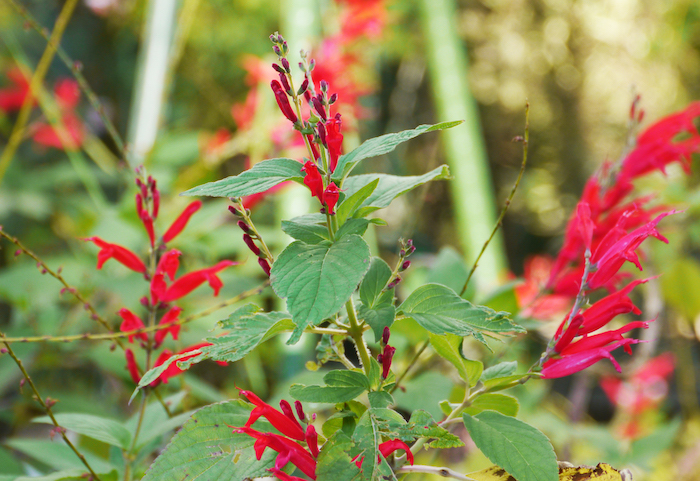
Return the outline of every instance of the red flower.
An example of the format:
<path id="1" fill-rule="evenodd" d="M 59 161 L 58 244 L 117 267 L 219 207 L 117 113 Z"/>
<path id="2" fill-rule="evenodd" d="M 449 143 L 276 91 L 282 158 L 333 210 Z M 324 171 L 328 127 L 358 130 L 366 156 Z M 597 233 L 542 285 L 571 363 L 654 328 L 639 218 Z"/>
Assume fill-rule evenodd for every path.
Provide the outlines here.
<path id="1" fill-rule="evenodd" d="M 128 268 L 140 273 L 146 273 L 146 266 L 136 254 L 129 250 L 119 245 L 106 242 L 98 237 L 84 238 L 83 240 L 92 242 L 102 249 L 98 254 L 97 270 L 101 269 L 104 263 L 111 258 L 113 258 Z"/>
<path id="2" fill-rule="evenodd" d="M 320 202 L 323 202 L 323 192 L 324 194 L 323 180 L 316 164 L 312 161 L 307 161 L 302 168 L 300 172 L 305 172 L 304 183 L 311 191 L 313 197 L 317 197 Z"/>
<path id="3" fill-rule="evenodd" d="M 140 218 L 146 230 L 149 237 L 151 247 L 155 246 L 155 242 L 154 223 L 153 218 L 150 214 L 147 209 L 144 209 L 142 193 L 136 193 L 136 209 L 138 217 Z"/>
<path id="4" fill-rule="evenodd" d="M 595 265 L 597 270 L 592 275 L 587 283 L 589 289 L 593 290 L 606 284 L 618 271 L 626 261 L 632 262 L 640 270 L 642 270 L 637 254 L 634 252 L 646 238 L 652 236 L 668 244 L 668 240 L 659 233 L 656 226 L 661 219 L 669 215 L 677 213 L 679 211 L 671 211 L 666 213 L 658 215 L 654 220 L 636 229 L 608 246 L 604 238 L 591 260 Z"/>
<path id="5" fill-rule="evenodd" d="M 249 391 L 241 390 L 240 393 L 256 406 L 251 413 L 249 419 L 244 427 L 248 428 L 262 416 L 266 418 L 277 430 L 289 437 L 298 440 L 305 440 L 305 433 L 300 424 L 294 416 L 290 408 L 286 414 L 274 408 L 263 401 L 253 393 Z"/>
<path id="6" fill-rule="evenodd" d="M 236 432 L 244 433 L 256 439 L 254 446 L 256 457 L 259 461 L 267 447 L 279 453 L 275 465 L 275 469 L 280 471 L 289 461 L 301 471 L 312 479 L 316 480 L 316 461 L 312 455 L 299 444 L 283 436 L 271 433 L 263 433 L 247 427 L 237 428 Z"/>
<path id="7" fill-rule="evenodd" d="M 182 276 L 175 281 L 160 297 L 160 301 L 165 302 L 170 302 L 185 296 L 205 282 L 208 282 L 209 286 L 213 289 L 215 297 L 217 296 L 223 284 L 217 273 L 236 263 L 226 260 L 218 263 L 214 266 L 189 273 Z"/>
<path id="8" fill-rule="evenodd" d="M 392 360 L 396 350 L 396 348 L 385 344 L 382 354 L 378 355 L 378 360 L 382 365 L 383 370 L 382 375 L 383 379 L 386 379 L 390 371 Z"/>
<path id="9" fill-rule="evenodd" d="M 130 348 L 125 350 L 125 355 L 127 363 L 126 367 L 129 372 L 131 377 L 135 384 L 138 384 L 141 378 L 138 366 L 136 363 L 134 355 Z"/>
<path id="10" fill-rule="evenodd" d="M 381 454 L 385 458 L 395 451 L 401 449 L 406 452 L 407 460 L 412 466 L 414 463 L 414 457 L 408 445 L 404 442 L 399 439 L 394 439 L 381 443 L 378 447 Z"/>
<path id="11" fill-rule="evenodd" d="M 603 377 L 601 385 L 609 399 L 616 405 L 631 411 L 633 415 L 638 415 L 643 411 L 654 407 L 668 394 L 668 379 L 674 371 L 674 357 L 672 353 L 667 352 L 648 361 L 642 366 L 625 382 L 616 377 L 610 376 Z"/>
<path id="12" fill-rule="evenodd" d="M 172 324 L 177 321 L 182 309 L 176 306 L 168 310 L 164 316 L 160 319 L 159 325 L 165 326 L 170 325 L 167 329 L 161 329 L 156 331 L 154 348 L 158 349 L 169 332 L 176 341 L 178 338 L 180 328 L 180 324 Z"/>
<path id="13" fill-rule="evenodd" d="M 323 203 L 327 205 L 329 214 L 334 215 L 335 213 L 334 209 L 337 202 L 339 198 L 339 191 L 337 187 L 333 181 L 326 188 L 323 193 Z"/>
<path id="14" fill-rule="evenodd" d="M 650 279 L 645 279 L 633 281 L 624 288 L 605 297 L 594 303 L 592 306 L 582 313 L 582 324 L 577 335 L 584 335 L 597 330 L 604 326 L 618 315 L 630 313 L 641 314 L 641 311 L 633 304 L 628 295 L 635 286 L 645 283 Z"/>
<path id="15" fill-rule="evenodd" d="M 556 378 L 570 375 L 585 369 L 605 358 L 609 359 L 613 364 L 617 371 L 622 372 L 619 364 L 610 353 L 619 347 L 640 342 L 639 340 L 627 338 L 619 341 L 614 344 L 585 351 L 555 359 L 551 359 L 545 363 L 541 373 L 543 378 Z"/>
<path id="16" fill-rule="evenodd" d="M 339 157 L 341 154 L 343 140 L 343 136 L 340 132 L 342 122 L 339 114 L 334 118 L 329 120 L 325 123 L 326 135 L 326 142 L 328 147 L 330 158 L 329 170 L 334 173 Z"/>
<path id="17" fill-rule="evenodd" d="M 119 316 L 124 320 L 120 326 L 120 331 L 125 332 L 145 328 L 145 326 L 141 319 L 134 314 L 126 308 L 123 308 L 118 311 Z M 144 341 L 148 341 L 148 337 L 146 333 L 142 331 L 142 333 L 133 334 L 128 336 L 128 340 L 131 344 L 133 342 L 134 336 Z"/>
<path id="18" fill-rule="evenodd" d="M 166 243 L 170 241 L 178 235 L 183 230 L 193 214 L 199 210 L 203 202 L 196 200 L 188 205 L 185 209 L 169 228 L 163 236 L 163 242 Z"/>
<path id="19" fill-rule="evenodd" d="M 167 289 L 167 285 L 163 273 L 158 272 L 152 277 L 150 285 L 151 303 L 154 305 L 158 304 L 165 293 Z"/>
<path id="20" fill-rule="evenodd" d="M 179 258 L 181 254 L 180 250 L 175 249 L 171 249 L 161 257 L 158 263 L 156 270 L 156 274 L 165 274 L 169 277 L 171 281 L 174 280 L 175 274 L 179 267 Z"/>
<path id="21" fill-rule="evenodd" d="M 61 129 L 62 135 L 60 136 L 57 130 L 51 125 L 42 123 L 38 125 L 33 134 L 32 139 L 38 144 L 48 147 L 59 149 L 77 150 L 82 145 L 84 137 L 83 125 L 80 119 L 76 115 L 71 112 L 65 112 L 61 118 L 61 125 L 57 127 Z"/>
<path id="22" fill-rule="evenodd" d="M 25 99 L 29 93 L 30 84 L 28 79 L 23 75 L 20 69 L 15 67 L 9 70 L 6 74 L 8 78 L 14 85 L 6 88 L 0 89 L 0 110 L 6 112 L 19 111 Z"/>
<path id="23" fill-rule="evenodd" d="M 287 119 L 293 123 L 297 123 L 298 119 L 290 104 L 288 96 L 279 81 L 275 80 L 272 80 L 271 87 L 273 91 L 278 105 L 280 109 Z"/>

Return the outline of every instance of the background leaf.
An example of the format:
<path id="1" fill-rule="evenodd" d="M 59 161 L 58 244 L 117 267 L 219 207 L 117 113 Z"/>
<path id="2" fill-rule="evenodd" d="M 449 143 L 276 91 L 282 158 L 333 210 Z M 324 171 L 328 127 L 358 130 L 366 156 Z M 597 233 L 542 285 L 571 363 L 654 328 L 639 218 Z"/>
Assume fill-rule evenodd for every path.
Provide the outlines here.
<path id="1" fill-rule="evenodd" d="M 493 411 L 485 411 L 474 417 L 467 414 L 463 414 L 464 423 L 472 439 L 479 449 L 495 464 L 503 468 L 519 481 L 559 481 L 557 459 L 551 444 L 545 435 L 535 428 L 512 417 Z"/>
<path id="2" fill-rule="evenodd" d="M 58 413 L 55 417 L 60 426 L 82 435 L 125 449 L 129 449 L 132 437 L 130 432 L 123 424 L 118 421 L 88 414 L 70 413 Z M 41 416 L 32 421 L 36 423 L 43 423 L 52 424 L 51 419 L 47 416 Z"/>

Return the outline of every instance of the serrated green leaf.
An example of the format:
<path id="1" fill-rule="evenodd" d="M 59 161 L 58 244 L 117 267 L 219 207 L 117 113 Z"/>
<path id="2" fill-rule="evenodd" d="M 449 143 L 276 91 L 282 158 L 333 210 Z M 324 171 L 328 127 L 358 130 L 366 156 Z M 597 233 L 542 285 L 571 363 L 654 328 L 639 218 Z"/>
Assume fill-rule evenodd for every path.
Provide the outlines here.
<path id="1" fill-rule="evenodd" d="M 367 228 L 371 222 L 369 219 L 349 219 L 339 228 L 335 235 L 337 241 L 345 236 L 353 234 L 361 236 L 366 232 Z"/>
<path id="2" fill-rule="evenodd" d="M 345 450 L 344 446 L 331 442 L 327 442 L 319 454 L 316 469 L 316 481 L 352 481 L 361 478 L 360 470 L 352 460 Z"/>
<path id="3" fill-rule="evenodd" d="M 314 325 L 338 312 L 349 299 L 369 268 L 370 262 L 370 251 L 365 241 L 357 235 L 348 235 L 332 244 L 324 243 L 312 245 L 297 241 L 286 247 L 273 264 L 271 274 L 271 284 L 277 295 L 286 299 L 288 308 L 297 327 L 287 343 L 291 344 L 297 342 L 307 325 Z"/>
<path id="4" fill-rule="evenodd" d="M 230 401 L 204 407 L 198 411 L 184 424 L 166 448 L 152 464 L 142 481 L 180 481 L 184 479 L 195 479 L 199 481 L 219 481 L 223 479 L 230 481 L 239 481 L 269 475 L 267 469 L 273 466 L 278 453 L 267 449 L 259 462 L 256 458 L 253 446 L 255 439 L 243 433 L 234 433 L 230 426 L 244 426 L 250 415 L 250 410 L 246 404 L 241 401 Z"/>
<path id="5" fill-rule="evenodd" d="M 368 393 L 370 407 L 375 408 L 386 408 L 394 403 L 393 396 L 389 393 L 385 391 L 374 391 Z"/>
<path id="6" fill-rule="evenodd" d="M 511 396 L 499 393 L 486 393 L 477 397 L 470 406 L 465 409 L 464 412 L 472 416 L 486 410 L 490 410 L 499 412 L 507 416 L 516 416 L 519 410 L 519 403 L 517 399 Z"/>
<path id="7" fill-rule="evenodd" d="M 299 223 L 292 221 L 282 221 L 281 225 L 283 232 L 293 238 L 304 242 L 308 244 L 317 244 L 320 242 L 329 240 L 329 233 L 327 227 L 322 225 L 305 223 Z"/>
<path id="8" fill-rule="evenodd" d="M 516 371 L 518 364 L 516 360 L 511 362 L 502 362 L 488 368 L 484 370 L 481 376 L 482 383 L 494 379 L 510 376 Z"/>
<path id="9" fill-rule="evenodd" d="M 473 361 L 464 359 L 459 352 L 457 347 L 447 338 L 455 335 L 442 335 L 430 334 L 430 343 L 438 354 L 452 364 L 457 370 L 461 378 L 471 387 L 475 386 L 479 379 L 484 365 L 478 361 Z M 461 338 L 455 337 L 461 342 Z"/>
<path id="10" fill-rule="evenodd" d="M 361 466 L 364 479 L 371 480 L 375 479 L 374 475 L 377 464 L 378 454 L 379 454 L 378 447 L 381 441 L 381 436 L 378 423 L 374 416 L 372 415 L 371 410 L 367 410 L 361 417 L 358 422 L 352 437 L 353 441 L 364 457 Z"/>
<path id="11" fill-rule="evenodd" d="M 367 174 L 349 177 L 343 186 L 347 194 L 351 195 L 365 186 L 377 180 L 379 181 L 377 186 L 372 193 L 355 212 L 354 217 L 364 217 L 377 210 L 383 208 L 388 207 L 394 199 L 411 190 L 432 180 L 449 179 L 449 169 L 445 164 L 425 174 L 418 176 L 398 176 L 383 174 Z"/>
<path id="12" fill-rule="evenodd" d="M 363 373 L 354 371 L 344 370 L 337 370 L 328 372 L 324 377 L 325 386 L 317 386 L 319 385 L 306 386 L 299 384 L 293 384 L 290 388 L 290 395 L 297 400 L 305 402 L 332 403 L 337 403 L 351 401 L 369 389 L 370 385 L 369 379 Z"/>
<path id="13" fill-rule="evenodd" d="M 339 225 L 343 225 L 347 219 L 351 218 L 355 212 L 372 193 L 379 183 L 379 179 L 376 179 L 366 185 L 350 195 L 346 190 L 346 199 L 336 208 L 336 219 Z"/>
<path id="14" fill-rule="evenodd" d="M 256 164 L 250 169 L 245 171 L 238 175 L 197 186 L 182 193 L 181 195 L 190 196 L 238 197 L 263 192 L 285 181 L 291 180 L 301 183 L 303 182 L 303 176 L 301 171 L 302 165 L 299 161 L 287 158 L 277 158 L 262 161 Z"/>
<path id="15" fill-rule="evenodd" d="M 285 331 L 292 330 L 295 326 L 292 322 L 288 313 L 280 312 L 265 313 L 257 306 L 253 304 L 248 304 L 236 310 L 225 320 L 219 321 L 218 326 L 227 333 L 223 335 L 206 338 L 210 345 L 199 348 L 196 356 L 191 355 L 196 351 L 191 351 L 178 355 L 172 356 L 161 365 L 146 372 L 142 378 L 137 389 L 141 389 L 155 380 L 173 363 L 185 357 L 192 356 L 177 365 L 182 369 L 187 369 L 193 364 L 209 359 L 227 362 L 234 362 L 242 358 L 260 344 L 273 335 Z"/>
<path id="16" fill-rule="evenodd" d="M 132 437 L 130 432 L 123 424 L 118 421 L 88 414 L 68 413 L 60 413 L 54 415 L 60 426 L 77 433 L 127 450 L 130 446 Z M 42 416 L 31 420 L 35 423 L 43 423 L 52 424 L 52 420 L 47 416 Z"/>
<path id="17" fill-rule="evenodd" d="M 512 417 L 493 411 L 485 411 L 475 416 L 463 414 L 464 423 L 475 444 L 491 461 L 504 469 L 519 481 L 558 481 L 560 477 L 555 453 L 551 444 L 545 435 L 535 428 Z"/>
<path id="18" fill-rule="evenodd" d="M 323 381 L 330 386 L 337 386 L 362 387 L 366 390 L 370 388 L 370 381 L 364 373 L 356 371 L 344 370 L 333 370 L 324 375 Z"/>
<path id="19" fill-rule="evenodd" d="M 388 153 L 394 150 L 398 145 L 422 134 L 428 132 L 450 128 L 460 124 L 463 121 L 456 121 L 452 122 L 445 122 L 432 125 L 421 125 L 414 129 L 395 133 L 386 134 L 375 138 L 369 139 L 352 151 L 340 157 L 332 178 L 338 181 L 346 177 L 353 168 L 363 159 L 374 157 Z"/>
<path id="20" fill-rule="evenodd" d="M 406 442 L 411 442 L 416 439 L 423 438 L 431 438 L 432 440 L 427 445 L 431 447 L 443 449 L 463 446 L 464 444 L 458 437 L 445 429 L 437 425 L 434 419 L 428 412 L 421 410 L 417 410 L 412 413 L 409 422 L 394 423 L 390 423 L 388 427 L 389 430 L 388 437 L 396 437 Z"/>
<path id="21" fill-rule="evenodd" d="M 437 284 L 427 284 L 416 289 L 403 303 L 398 310 L 408 317 L 413 319 L 430 332 L 436 334 L 454 334 L 460 336 L 472 335 L 476 339 L 485 344 L 485 340 L 482 333 L 497 333 L 524 332 L 524 329 L 508 319 L 508 313 L 494 311 L 488 307 L 474 305 L 458 296 L 455 292 L 445 286 Z"/>

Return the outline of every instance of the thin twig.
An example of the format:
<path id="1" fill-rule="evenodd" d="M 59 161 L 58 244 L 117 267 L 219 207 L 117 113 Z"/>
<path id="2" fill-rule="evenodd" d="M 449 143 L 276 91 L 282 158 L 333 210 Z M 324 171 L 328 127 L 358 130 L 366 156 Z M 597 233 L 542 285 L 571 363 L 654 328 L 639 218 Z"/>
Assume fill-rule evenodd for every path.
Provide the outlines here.
<path id="1" fill-rule="evenodd" d="M 444 467 L 438 467 L 422 465 L 413 465 L 411 466 L 404 466 L 397 470 L 396 473 L 404 473 L 408 474 L 415 473 L 427 473 L 447 478 L 451 478 L 466 481 L 477 481 L 472 478 L 470 478 L 465 475 L 451 469 Z"/>
<path id="2" fill-rule="evenodd" d="M 260 293 L 269 285 L 269 280 L 262 284 L 262 285 L 244 292 L 225 301 L 217 305 L 200 312 L 163 325 L 156 325 L 123 332 L 112 332 L 105 334 L 84 333 L 75 335 L 59 336 L 10 337 L 4 337 L 0 336 L 0 341 L 8 343 L 51 342 L 68 342 L 82 340 L 115 340 L 131 336 L 142 333 L 150 333 L 165 329 L 169 329 L 175 325 L 181 325 L 206 316 L 223 308 L 247 298 Z M 320 328 L 314 328 L 314 332 L 325 334 L 341 334 L 346 332 Z"/>
<path id="3" fill-rule="evenodd" d="M 408 373 L 411 368 L 416 364 L 419 357 L 425 351 L 431 341 L 428 338 L 421 346 L 409 362 L 409 363 L 404 370 L 396 379 L 395 385 L 393 387 L 390 391 L 391 394 L 399 387 L 401 382 Z"/>
<path id="4" fill-rule="evenodd" d="M 56 52 L 65 65 L 69 68 L 93 108 L 98 114 L 119 151 L 123 154 L 125 149 L 125 145 L 115 126 L 106 114 L 103 106 L 83 75 L 79 63 L 70 58 L 64 49 L 48 35 L 47 30 L 41 26 L 28 10 L 14 0 L 7 0 L 18 13 L 23 16 L 28 25 L 38 32 Z"/>
<path id="5" fill-rule="evenodd" d="M 87 461 L 84 455 L 80 453 L 76 447 L 67 436 L 64 428 L 61 427 L 57 421 L 53 413 L 51 408 L 41 396 L 29 374 L 25 368 L 22 362 L 16 355 L 12 348 L 8 343 L 4 343 L 7 352 L 17 365 L 34 394 L 34 397 L 46 412 L 49 417 L 56 428 L 56 431 L 59 432 L 66 443 L 70 448 L 78 457 L 91 474 L 93 480 L 100 481 L 99 477 L 94 471 Z M 0 336 L 4 335 L 0 332 Z"/>
<path id="6" fill-rule="evenodd" d="M 472 267 L 461 291 L 460 296 L 464 295 L 471 279 L 478 265 L 478 263 L 490 243 L 501 226 L 506 213 L 511 205 L 512 200 L 519 185 L 526 167 L 527 162 L 529 139 L 529 111 L 530 107 L 529 102 L 526 102 L 525 113 L 525 126 L 524 135 L 522 139 L 523 145 L 523 158 L 518 176 L 516 180 L 494 227 L 491 234 L 484 244 Z"/>
<path id="7" fill-rule="evenodd" d="M 16 151 L 24 136 L 24 131 L 32 109 L 35 96 L 43 82 L 52 60 L 56 52 L 55 45 L 58 45 L 65 29 L 77 4 L 77 0 L 67 0 L 63 6 L 57 19 L 49 41 L 41 57 L 30 82 L 29 91 L 20 110 L 7 144 L 0 158 L 0 182 L 1 182 L 13 158 Z"/>

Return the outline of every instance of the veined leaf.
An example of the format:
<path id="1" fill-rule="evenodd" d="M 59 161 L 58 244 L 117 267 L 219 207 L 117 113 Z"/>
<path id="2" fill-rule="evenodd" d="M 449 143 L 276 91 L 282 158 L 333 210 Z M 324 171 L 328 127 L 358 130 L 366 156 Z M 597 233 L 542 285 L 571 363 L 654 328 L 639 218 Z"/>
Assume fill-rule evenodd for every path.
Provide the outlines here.
<path id="1" fill-rule="evenodd" d="M 460 344 L 462 338 L 451 334 L 443 335 L 430 334 L 430 343 L 438 354 L 452 364 L 457 370 L 461 378 L 471 387 L 475 386 L 482 374 L 483 366 L 482 362 L 464 359 L 459 352 L 459 347 L 450 342 L 450 337 L 456 337 Z"/>
<path id="2" fill-rule="evenodd" d="M 493 411 L 485 411 L 473 417 L 467 414 L 463 414 L 463 421 L 475 444 L 491 461 L 504 469 L 519 481 L 559 481 L 559 472 L 556 457 L 551 444 L 545 435 L 535 428 L 512 417 Z"/>
<path id="3" fill-rule="evenodd" d="M 449 179 L 449 169 L 445 164 L 425 174 L 417 176 L 399 176 L 383 174 L 367 174 L 349 177 L 343 186 L 348 196 L 352 196 L 356 192 L 368 185 L 378 180 L 378 184 L 370 196 L 366 198 L 359 208 L 355 211 L 354 217 L 364 217 L 376 210 L 389 206 L 394 199 L 407 192 L 429 181 L 434 180 Z"/>
<path id="4" fill-rule="evenodd" d="M 263 192 L 285 181 L 291 180 L 301 183 L 303 182 L 303 176 L 301 171 L 302 165 L 299 161 L 287 158 L 276 158 L 262 161 L 256 164 L 250 169 L 245 171 L 238 175 L 197 186 L 182 193 L 181 195 L 189 196 L 238 197 Z"/>
<path id="5" fill-rule="evenodd" d="M 486 393 L 477 397 L 470 406 L 465 409 L 464 412 L 472 416 L 486 410 L 490 410 L 499 412 L 507 416 L 516 416 L 519 410 L 519 403 L 516 398 L 500 393 Z"/>
<path id="6" fill-rule="evenodd" d="M 370 253 L 369 248 L 363 239 L 356 235 L 348 235 L 333 243 L 323 243 L 312 245 L 297 241 L 287 246 L 274 263 L 271 272 L 271 284 L 277 295 L 287 300 L 287 306 L 297 327 L 288 342 L 292 344 L 298 341 L 305 327 L 316 324 L 339 311 L 344 304 L 348 301 L 370 266 Z"/>
<path id="7" fill-rule="evenodd" d="M 484 370 L 481 376 L 481 380 L 485 382 L 489 380 L 506 377 L 514 374 L 517 369 L 518 364 L 516 360 L 511 362 L 502 362 L 488 368 Z"/>
<path id="8" fill-rule="evenodd" d="M 142 481 L 180 481 L 184 479 L 195 479 L 199 481 L 240 481 L 269 475 L 267 469 L 273 466 L 278 453 L 267 449 L 258 462 L 253 447 L 255 439 L 243 433 L 233 433 L 234 429 L 228 426 L 244 426 L 250 415 L 250 409 L 241 401 L 230 401 L 204 407 L 195 413 L 190 420 L 185 423 L 166 448 L 152 464 Z"/>
<path id="9" fill-rule="evenodd" d="M 348 218 L 352 217 L 353 214 L 372 193 L 379 183 L 379 179 L 375 179 L 350 195 L 346 192 L 346 199 L 336 208 L 336 217 L 338 224 L 342 226 Z"/>
<path id="10" fill-rule="evenodd" d="M 408 317 L 413 319 L 430 332 L 436 334 L 454 334 L 462 336 L 472 335 L 476 339 L 485 344 L 483 333 L 493 333 L 526 332 L 523 328 L 514 323 L 507 317 L 508 313 L 494 311 L 488 307 L 474 305 L 458 296 L 455 292 L 445 286 L 437 284 L 427 284 L 417 289 L 399 306 L 398 311 Z"/>
<path id="11" fill-rule="evenodd" d="M 317 244 L 325 240 L 329 240 L 329 235 L 328 228 L 322 225 L 307 223 L 299 223 L 292 221 L 282 221 L 281 225 L 283 232 L 293 238 L 304 242 L 308 244 Z"/>
<path id="12" fill-rule="evenodd" d="M 383 294 L 383 290 L 389 281 L 393 271 L 385 261 L 378 257 L 373 257 L 368 271 L 360 285 L 359 293 L 362 303 L 368 307 L 372 307 L 377 299 Z"/>
<path id="13" fill-rule="evenodd" d="M 352 151 L 340 157 L 332 178 L 336 181 L 344 179 L 355 166 L 363 159 L 374 157 L 388 153 L 392 151 L 400 144 L 427 132 L 441 130 L 453 127 L 462 123 L 464 121 L 454 121 L 450 122 L 444 122 L 432 125 L 421 125 L 414 129 L 395 133 L 386 134 L 375 138 L 369 139 Z"/>
<path id="14" fill-rule="evenodd" d="M 88 414 L 59 413 L 54 415 L 60 426 L 77 433 L 124 449 L 129 449 L 132 437 L 128 429 L 121 423 L 115 420 L 110 419 Z M 47 416 L 42 416 L 32 420 L 31 422 L 52 424 L 52 420 Z"/>
<path id="15" fill-rule="evenodd" d="M 338 240 L 347 235 L 355 234 L 361 236 L 365 233 L 370 222 L 377 219 L 369 219 L 361 218 L 359 219 L 348 219 L 338 230 L 335 235 L 337 241 Z"/>
<path id="16" fill-rule="evenodd" d="M 290 395 L 299 401 L 325 403 L 333 403 L 346 402 L 352 400 L 370 388 L 370 381 L 363 373 L 345 370 L 331 371 L 324 376 L 325 386 L 311 385 L 313 386 L 304 386 L 299 384 L 295 384 L 290 387 Z"/>

